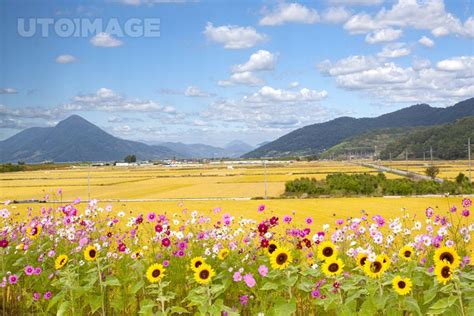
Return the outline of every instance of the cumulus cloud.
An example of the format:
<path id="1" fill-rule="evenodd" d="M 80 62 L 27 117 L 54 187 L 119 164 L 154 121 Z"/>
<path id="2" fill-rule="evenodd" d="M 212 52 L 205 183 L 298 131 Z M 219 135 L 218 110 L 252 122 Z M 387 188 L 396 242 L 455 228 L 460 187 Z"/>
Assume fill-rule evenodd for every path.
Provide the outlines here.
<path id="1" fill-rule="evenodd" d="M 323 22 L 328 23 L 332 23 L 336 24 L 345 22 L 346 21 L 350 18 L 351 14 L 346 8 L 342 7 L 330 7 L 323 12 L 321 18 Z"/>
<path id="2" fill-rule="evenodd" d="M 254 47 L 254 46 L 267 40 L 268 38 L 265 34 L 261 34 L 256 31 L 254 27 L 244 27 L 233 25 L 226 25 L 222 26 L 214 27 L 212 23 L 208 22 L 203 33 L 209 41 L 212 41 L 224 45 L 224 48 L 229 49 L 244 49 Z"/>
<path id="3" fill-rule="evenodd" d="M 368 43 L 372 44 L 384 42 L 390 42 L 398 39 L 403 34 L 402 30 L 395 29 L 391 28 L 387 28 L 385 29 L 377 30 L 366 35 L 365 41 Z"/>
<path id="4" fill-rule="evenodd" d="M 455 34 L 463 36 L 474 37 L 474 20 L 471 16 L 463 23 L 456 17 L 450 13 L 446 12 L 443 0 L 428 0 L 424 1 L 404 0 L 399 0 L 389 9 L 383 8 L 377 13 L 373 15 L 365 13 L 361 13 L 354 15 L 345 23 L 344 28 L 353 34 L 362 34 L 377 30 L 391 27 L 402 28 L 411 28 L 423 30 L 430 30 L 434 36 L 442 36 L 450 34 Z"/>
<path id="5" fill-rule="evenodd" d="M 244 96 L 244 101 L 254 103 L 282 102 L 316 102 L 321 100 L 327 97 L 327 91 L 324 90 L 320 91 L 312 90 L 305 88 L 298 91 L 292 91 L 280 89 L 276 89 L 269 86 L 263 86 L 260 90 L 249 96 Z"/>
<path id="6" fill-rule="evenodd" d="M 260 85 L 264 83 L 264 81 L 253 73 L 248 71 L 244 72 L 232 73 L 228 80 L 219 80 L 217 84 L 220 86 L 230 86 L 238 84 L 251 86 Z"/>
<path id="7" fill-rule="evenodd" d="M 320 19 L 319 15 L 315 9 L 309 8 L 305 6 L 298 3 L 280 3 L 271 11 L 266 14 L 260 19 L 259 24 L 262 25 L 271 26 L 280 25 L 288 23 L 292 23 L 311 24 L 317 23 Z"/>
<path id="8" fill-rule="evenodd" d="M 123 43 L 122 41 L 105 32 L 101 32 L 91 38 L 90 42 L 93 46 L 105 48 L 113 48 L 121 46 Z"/>
<path id="9" fill-rule="evenodd" d="M 184 94 L 185 96 L 190 97 L 209 97 L 211 94 L 207 92 L 202 90 L 199 88 L 195 86 L 188 86 L 185 91 Z"/>
<path id="10" fill-rule="evenodd" d="M 410 103 L 431 102 L 447 104 L 451 104 L 474 95 L 474 56 L 459 56 L 437 62 L 434 69 L 428 60 L 415 59 L 412 66 L 404 67 L 392 62 L 386 62 L 384 58 L 379 58 L 368 56 L 353 56 L 335 62 L 325 61 L 317 67 L 325 74 L 334 77 L 338 86 L 344 89 L 358 91 L 371 98 L 378 99 L 382 103 L 390 103 L 397 102 Z M 357 68 L 355 65 L 358 60 L 363 61 L 365 66 Z M 346 65 L 348 70 L 343 70 Z"/>
<path id="11" fill-rule="evenodd" d="M 377 54 L 379 57 L 390 58 L 397 58 L 409 55 L 411 52 L 409 48 L 403 43 L 393 43 L 395 44 L 391 44 L 384 46 L 383 50 Z"/>
<path id="12" fill-rule="evenodd" d="M 259 50 L 251 55 L 248 61 L 242 64 L 235 65 L 231 67 L 231 74 L 228 80 L 222 80 L 218 81 L 218 85 L 223 86 L 229 86 L 237 84 L 249 85 L 252 86 L 264 84 L 264 80 L 257 76 L 254 72 L 268 71 L 273 70 L 275 66 L 276 60 L 276 56 L 270 52 L 265 50 Z"/>
<path id="13" fill-rule="evenodd" d="M 56 57 L 55 62 L 61 64 L 69 64 L 74 63 L 77 61 L 76 57 L 72 56 L 73 55 L 63 54 L 65 55 L 60 55 Z"/>
<path id="14" fill-rule="evenodd" d="M 429 48 L 433 47 L 435 43 L 434 42 L 433 40 L 425 36 L 422 37 L 417 41 L 421 44 L 426 47 L 430 47 Z"/>
<path id="15" fill-rule="evenodd" d="M 9 88 L 8 87 L 4 88 L 0 88 L 0 94 L 16 94 L 19 92 L 15 89 L 13 88 Z"/>

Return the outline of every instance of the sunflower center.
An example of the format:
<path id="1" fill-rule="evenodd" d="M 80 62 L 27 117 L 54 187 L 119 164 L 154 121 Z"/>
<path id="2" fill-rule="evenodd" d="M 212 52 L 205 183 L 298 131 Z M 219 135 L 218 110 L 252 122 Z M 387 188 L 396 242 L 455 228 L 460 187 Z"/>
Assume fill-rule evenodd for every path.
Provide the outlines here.
<path id="1" fill-rule="evenodd" d="M 360 259 L 360 263 L 362 266 L 365 265 L 367 258 L 368 257 L 364 257 Z"/>
<path id="2" fill-rule="evenodd" d="M 400 289 L 404 289 L 406 287 L 406 283 L 403 281 L 399 281 L 398 284 L 398 286 Z"/>
<path id="3" fill-rule="evenodd" d="M 95 258 L 96 254 L 96 250 L 92 249 L 89 251 L 89 255 L 91 258 Z"/>
<path id="4" fill-rule="evenodd" d="M 333 247 L 325 247 L 322 252 L 324 256 L 329 257 L 333 255 L 334 251 L 332 248 Z"/>
<path id="5" fill-rule="evenodd" d="M 200 261 L 196 261 L 194 265 L 195 267 L 196 268 L 197 268 L 202 265 L 202 262 Z"/>
<path id="6" fill-rule="evenodd" d="M 454 257 L 451 253 L 447 252 L 445 252 L 440 255 L 440 260 L 443 261 L 445 260 L 448 261 L 451 265 L 454 261 Z"/>
<path id="7" fill-rule="evenodd" d="M 268 247 L 268 252 L 271 253 L 272 253 L 276 250 L 277 246 L 274 244 L 270 244 Z"/>
<path id="8" fill-rule="evenodd" d="M 328 266 L 328 270 L 333 273 L 338 271 L 339 269 L 339 265 L 336 263 L 332 263 Z"/>
<path id="9" fill-rule="evenodd" d="M 201 271 L 200 271 L 199 275 L 201 279 L 205 279 L 204 280 L 208 278 L 210 274 L 208 270 L 203 270 Z"/>
<path id="10" fill-rule="evenodd" d="M 411 251 L 408 250 L 404 252 L 404 256 L 408 258 L 411 257 Z"/>
<path id="11" fill-rule="evenodd" d="M 38 230 L 36 229 L 38 228 L 34 227 L 31 229 L 31 235 L 36 235 Z"/>
<path id="12" fill-rule="evenodd" d="M 285 263 L 286 262 L 288 258 L 287 254 L 283 253 L 279 254 L 276 258 L 276 260 L 277 264 L 281 265 Z"/>
<path id="13" fill-rule="evenodd" d="M 444 267 L 443 267 L 441 271 L 441 275 L 443 278 L 447 278 L 449 277 L 451 273 L 450 271 L 450 267 L 446 266 Z"/>
<path id="14" fill-rule="evenodd" d="M 60 265 L 63 265 L 65 263 L 65 259 L 63 257 L 60 261 Z"/>
<path id="15" fill-rule="evenodd" d="M 372 263 L 371 267 L 373 272 L 376 273 L 380 272 L 382 268 L 382 264 L 378 261 L 376 261 Z"/>
<path id="16" fill-rule="evenodd" d="M 154 271 L 153 269 L 152 275 L 155 279 L 156 278 L 160 276 L 161 272 L 159 269 L 155 269 Z"/>

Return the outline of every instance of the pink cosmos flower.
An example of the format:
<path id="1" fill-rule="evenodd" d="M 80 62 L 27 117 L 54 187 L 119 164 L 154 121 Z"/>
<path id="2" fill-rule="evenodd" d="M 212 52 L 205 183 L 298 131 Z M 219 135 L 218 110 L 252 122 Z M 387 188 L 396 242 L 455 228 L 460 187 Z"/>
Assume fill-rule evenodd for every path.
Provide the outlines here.
<path id="1" fill-rule="evenodd" d="M 283 222 L 284 222 L 288 224 L 292 221 L 292 217 L 288 215 L 284 215 L 283 218 Z"/>
<path id="2" fill-rule="evenodd" d="M 34 292 L 33 295 L 33 300 L 37 301 L 41 298 L 41 294 L 37 292 Z"/>
<path id="3" fill-rule="evenodd" d="M 25 274 L 29 276 L 33 275 L 34 271 L 34 268 L 31 266 L 26 266 L 24 270 Z"/>
<path id="4" fill-rule="evenodd" d="M 156 214 L 154 212 L 150 212 L 149 214 L 148 212 L 147 219 L 149 222 L 153 222 L 156 218 Z"/>
<path id="5" fill-rule="evenodd" d="M 18 281 L 18 276 L 15 274 L 13 274 L 9 276 L 8 279 L 9 283 L 12 284 L 16 284 Z"/>
<path id="6" fill-rule="evenodd" d="M 307 217 L 306 220 L 305 219 L 307 225 L 311 225 L 313 222 L 313 221 L 312 217 Z"/>
<path id="7" fill-rule="evenodd" d="M 258 212 L 263 212 L 265 210 L 265 206 L 266 205 L 263 204 L 259 205 L 258 210 Z"/>
<path id="8" fill-rule="evenodd" d="M 250 273 L 249 273 L 245 275 L 244 276 L 243 278 L 248 287 L 252 288 L 253 287 L 256 285 L 256 282 L 252 274 Z"/>
<path id="9" fill-rule="evenodd" d="M 36 275 L 40 275 L 42 272 L 42 268 L 40 267 L 36 267 L 34 271 L 35 276 Z"/>
<path id="10" fill-rule="evenodd" d="M 233 281 L 236 282 L 240 282 L 242 280 L 242 276 L 240 272 L 237 271 L 237 273 L 236 271 L 233 275 Z"/>
<path id="11" fill-rule="evenodd" d="M 470 213 L 471 212 L 467 209 L 464 209 L 462 212 L 462 216 L 467 217 L 469 217 Z"/>
<path id="12" fill-rule="evenodd" d="M 264 265 L 260 265 L 262 266 L 259 266 L 258 271 L 260 275 L 264 277 L 266 276 L 268 272 L 268 268 Z"/>
<path id="13" fill-rule="evenodd" d="M 52 292 L 51 291 L 47 291 L 43 296 L 45 300 L 49 300 L 52 296 Z"/>

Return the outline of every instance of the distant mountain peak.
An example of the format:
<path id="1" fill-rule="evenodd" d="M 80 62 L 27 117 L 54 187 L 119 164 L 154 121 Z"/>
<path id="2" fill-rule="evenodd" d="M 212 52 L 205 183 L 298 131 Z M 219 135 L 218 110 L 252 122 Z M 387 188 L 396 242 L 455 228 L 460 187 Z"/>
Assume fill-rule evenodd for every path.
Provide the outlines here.
<path id="1" fill-rule="evenodd" d="M 95 126 L 95 125 L 82 117 L 78 115 L 74 114 L 70 116 L 59 122 L 56 126 L 57 127 L 66 126 L 70 126 L 72 125 L 77 126 L 84 125 L 91 126 L 91 125 Z"/>

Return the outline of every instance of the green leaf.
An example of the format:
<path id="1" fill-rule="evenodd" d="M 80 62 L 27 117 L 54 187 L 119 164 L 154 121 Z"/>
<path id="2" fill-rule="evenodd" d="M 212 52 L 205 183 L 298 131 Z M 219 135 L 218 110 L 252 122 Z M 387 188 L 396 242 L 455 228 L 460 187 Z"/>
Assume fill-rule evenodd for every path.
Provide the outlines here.
<path id="1" fill-rule="evenodd" d="M 121 285 L 119 281 L 116 277 L 110 277 L 103 283 L 107 286 L 119 286 Z"/>
<path id="2" fill-rule="evenodd" d="M 296 312 L 296 302 L 295 298 L 293 298 L 288 302 L 281 300 L 276 302 L 272 312 L 274 316 L 287 316 L 291 315 Z"/>
<path id="3" fill-rule="evenodd" d="M 438 292 L 437 288 L 435 287 L 430 287 L 428 290 L 424 291 L 424 304 L 427 304 L 431 302 L 436 296 Z"/>
<path id="4" fill-rule="evenodd" d="M 70 306 L 70 302 L 68 301 L 63 301 L 59 306 L 59 307 L 57 311 L 56 315 L 59 316 L 65 315 Z"/>
<path id="5" fill-rule="evenodd" d="M 170 314 L 181 313 L 191 313 L 188 310 L 182 307 L 178 306 L 174 306 L 169 309 Z"/>
<path id="6" fill-rule="evenodd" d="M 412 297 L 405 297 L 404 302 L 406 306 L 407 310 L 414 312 L 418 315 L 422 315 L 420 308 L 417 301 Z"/>
<path id="7" fill-rule="evenodd" d="M 370 315 L 375 315 L 377 311 L 376 305 L 375 305 L 373 297 L 367 297 L 367 299 L 363 302 L 359 311 L 359 315 L 363 316 Z"/>
<path id="8" fill-rule="evenodd" d="M 145 299 L 145 300 L 141 302 L 140 307 L 139 314 L 152 315 L 153 313 L 153 309 L 155 305 L 155 303 L 150 299 Z"/>
<path id="9" fill-rule="evenodd" d="M 441 314 L 443 313 L 456 302 L 457 298 L 456 296 L 450 296 L 441 299 L 437 301 L 437 302 L 430 306 L 429 313 L 436 314 Z"/>
<path id="10" fill-rule="evenodd" d="M 92 296 L 89 296 L 87 302 L 88 300 L 91 310 L 91 312 L 94 313 L 100 308 L 101 308 L 101 303 L 102 303 L 100 295 L 96 295 Z"/>
<path id="11" fill-rule="evenodd" d="M 265 283 L 263 286 L 262 286 L 260 290 L 265 291 L 272 290 L 276 290 L 278 289 L 278 285 L 276 283 L 270 282 Z"/>
<path id="12" fill-rule="evenodd" d="M 130 292 L 133 294 L 136 294 L 145 284 L 144 280 L 142 279 L 132 285 Z"/>

